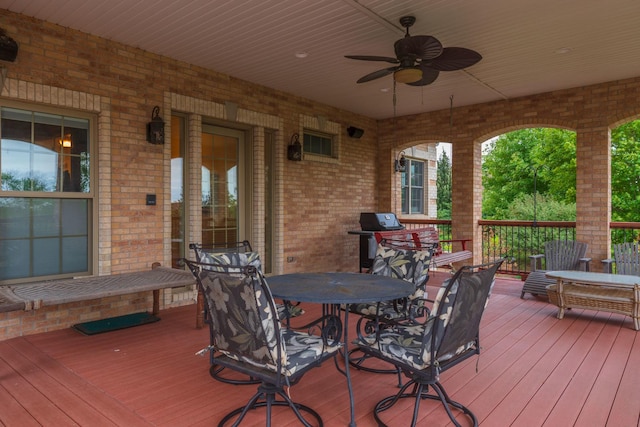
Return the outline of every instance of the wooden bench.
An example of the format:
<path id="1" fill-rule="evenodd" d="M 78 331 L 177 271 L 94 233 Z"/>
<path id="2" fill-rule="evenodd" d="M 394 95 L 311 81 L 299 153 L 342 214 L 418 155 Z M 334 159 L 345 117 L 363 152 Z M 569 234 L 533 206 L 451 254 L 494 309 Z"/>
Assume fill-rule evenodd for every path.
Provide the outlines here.
<path id="1" fill-rule="evenodd" d="M 385 231 L 375 232 L 375 237 L 378 244 L 384 241 L 391 246 L 402 248 L 406 248 L 429 249 L 433 250 L 433 256 L 431 261 L 434 268 L 443 267 L 448 267 L 453 268 L 452 263 L 465 261 L 473 257 L 472 252 L 467 249 L 467 243 L 472 239 L 458 239 L 440 240 L 438 230 L 434 227 L 419 228 L 406 230 Z M 461 250 L 453 252 L 444 252 L 442 243 L 460 243 Z"/>
<path id="2" fill-rule="evenodd" d="M 147 271 L 98 276 L 91 276 L 68 279 L 53 280 L 13 285 L 0 286 L 0 312 L 24 310 L 26 311 L 39 309 L 44 306 L 68 303 L 128 294 L 146 291 L 153 291 L 153 315 L 159 314 L 159 290 L 165 288 L 186 286 L 195 284 L 195 279 L 190 272 L 173 268 L 161 267 L 159 263 L 154 263 L 152 269 Z"/>

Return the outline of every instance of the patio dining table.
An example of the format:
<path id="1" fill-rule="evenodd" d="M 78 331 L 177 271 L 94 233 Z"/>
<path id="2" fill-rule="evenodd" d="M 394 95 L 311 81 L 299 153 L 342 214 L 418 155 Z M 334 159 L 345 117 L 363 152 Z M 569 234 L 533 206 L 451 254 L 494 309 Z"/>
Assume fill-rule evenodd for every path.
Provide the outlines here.
<path id="1" fill-rule="evenodd" d="M 323 312 L 337 314 L 341 311 L 344 313 L 344 322 L 343 333 L 345 368 L 343 373 L 346 377 L 350 403 L 350 426 L 355 426 L 355 409 L 353 391 L 349 369 L 348 354 L 348 322 L 349 310 L 340 310 L 340 306 L 358 303 L 387 301 L 409 296 L 414 290 L 414 285 L 402 280 L 380 275 L 353 273 L 335 272 L 331 273 L 295 273 L 268 277 L 268 284 L 274 297 L 287 301 L 318 303 L 323 304 Z"/>

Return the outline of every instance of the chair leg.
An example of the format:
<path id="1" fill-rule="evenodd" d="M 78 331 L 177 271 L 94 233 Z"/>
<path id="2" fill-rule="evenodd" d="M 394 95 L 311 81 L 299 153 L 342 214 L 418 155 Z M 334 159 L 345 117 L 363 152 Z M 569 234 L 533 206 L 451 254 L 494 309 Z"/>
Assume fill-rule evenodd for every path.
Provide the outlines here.
<path id="1" fill-rule="evenodd" d="M 466 407 L 458 402 L 451 400 L 447 393 L 439 382 L 437 382 L 431 386 L 437 394 L 439 399 L 443 405 L 449 417 L 452 421 L 457 427 L 462 427 L 456 420 L 451 410 L 451 407 L 463 412 L 465 414 L 472 420 L 474 427 L 478 427 L 478 421 L 474 414 Z M 424 397 L 436 400 L 436 396 L 428 395 Z"/>
<path id="2" fill-rule="evenodd" d="M 368 372 L 376 373 L 381 374 L 396 374 L 398 378 L 398 388 L 402 387 L 402 374 L 401 370 L 397 367 L 390 368 L 388 369 L 372 368 L 364 365 L 364 361 L 365 362 L 370 359 L 379 360 L 369 355 L 364 353 L 360 356 L 356 357 L 352 357 L 353 353 L 360 352 L 362 351 L 358 348 L 354 348 L 349 351 L 349 364 L 356 369 Z"/>
<path id="3" fill-rule="evenodd" d="M 416 380 L 410 380 L 400 388 L 397 394 L 385 398 L 378 402 L 374 408 L 374 417 L 379 427 L 387 426 L 379 417 L 379 413 L 386 411 L 395 405 L 402 398 L 417 397 L 416 404 L 416 408 L 414 408 L 414 419 L 410 427 L 415 427 L 417 409 L 422 391 L 422 389 L 419 384 L 414 381 Z M 412 391 L 408 393 L 404 393 L 409 387 L 413 387 Z"/>
<path id="4" fill-rule="evenodd" d="M 450 408 L 453 408 L 465 414 L 472 422 L 474 427 L 478 427 L 478 421 L 474 414 L 466 407 L 458 402 L 451 400 L 442 386 L 439 382 L 422 382 L 412 379 L 404 385 L 396 395 L 388 396 L 377 403 L 374 409 L 374 417 L 379 427 L 387 426 L 378 415 L 392 407 L 401 399 L 412 398 L 415 400 L 411 427 L 416 427 L 420 404 L 423 399 L 437 400 L 441 402 L 450 419 L 456 427 L 461 427 Z M 431 386 L 436 394 L 428 394 L 428 387 Z M 411 385 L 414 388 L 409 392 L 405 392 Z"/>
<path id="5" fill-rule="evenodd" d="M 270 384 L 262 383 L 258 388 L 258 390 L 251 398 L 245 406 L 236 409 L 227 414 L 219 423 L 217 427 L 222 427 L 237 416 L 232 426 L 237 427 L 242 421 L 247 413 L 251 410 L 259 408 L 266 408 L 266 423 L 267 427 L 271 425 L 272 406 L 286 406 L 290 408 L 305 427 L 314 427 L 305 418 L 302 414 L 303 411 L 308 414 L 317 421 L 317 427 L 323 427 L 322 419 L 318 413 L 308 406 L 293 402 L 285 392 L 281 388 Z M 284 400 L 276 400 L 278 395 Z"/>

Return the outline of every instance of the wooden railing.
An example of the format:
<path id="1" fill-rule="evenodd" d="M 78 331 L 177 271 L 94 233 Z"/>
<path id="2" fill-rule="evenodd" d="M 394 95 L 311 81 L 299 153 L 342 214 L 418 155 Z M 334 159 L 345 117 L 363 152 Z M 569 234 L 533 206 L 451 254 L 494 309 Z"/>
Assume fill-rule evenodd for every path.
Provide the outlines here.
<path id="1" fill-rule="evenodd" d="M 543 253 L 544 243 L 550 240 L 575 240 L 576 222 L 554 221 L 513 221 L 481 220 L 477 223 L 482 229 L 482 262 L 487 262 L 499 258 L 505 258 L 506 262 L 502 264 L 500 273 L 523 277 L 526 277 L 530 269 L 529 255 Z M 618 243 L 640 241 L 640 222 L 612 222 L 610 228 L 612 245 Z M 405 218 L 400 218 L 400 222 L 408 229 L 432 226 L 438 228 L 442 240 L 452 239 L 452 228 L 450 220 L 421 220 Z M 444 248 L 445 252 L 451 248 Z"/>

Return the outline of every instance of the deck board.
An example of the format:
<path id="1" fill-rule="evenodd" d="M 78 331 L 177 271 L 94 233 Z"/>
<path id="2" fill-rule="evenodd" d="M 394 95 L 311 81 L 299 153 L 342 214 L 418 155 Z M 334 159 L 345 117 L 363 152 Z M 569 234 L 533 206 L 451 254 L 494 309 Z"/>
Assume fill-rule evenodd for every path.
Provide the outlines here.
<path id="1" fill-rule="evenodd" d="M 640 384 L 640 369 L 637 368 L 640 366 L 640 338 L 637 333 L 634 336 L 634 340 L 627 363 L 626 363 L 622 378 L 613 403 L 607 425 L 612 427 L 616 426 L 635 425 L 640 425 L 640 387 L 637 386 Z"/>
<path id="2" fill-rule="evenodd" d="M 214 381 L 208 374 L 209 358 L 194 355 L 208 343 L 208 329 L 194 329 L 195 306 L 163 310 L 157 323 L 91 336 L 84 336 L 70 329 L 17 338 L 0 342 L 0 423 L 9 426 L 45 425 L 209 426 L 216 423 L 229 411 L 245 403 L 256 386 L 231 386 Z M 624 426 L 637 425 L 640 418 L 640 342 L 629 318 L 620 315 L 586 310 L 570 310 L 561 321 L 556 318 L 557 308 L 536 297 L 519 298 L 522 282 L 498 279 L 481 325 L 481 354 L 443 373 L 441 380 L 451 397 L 468 405 L 478 417 L 482 426 L 527 426 L 590 425 Z M 293 398 L 312 407 L 322 414 L 326 426 L 345 426 L 349 420 L 348 397 L 345 380 L 331 362 L 308 373 L 291 391 Z M 371 411 L 377 401 L 397 391 L 395 375 L 373 374 L 352 369 L 358 426 L 376 426 Z M 446 426 L 452 425 L 441 407 L 436 402 L 423 402 L 419 425 Z M 406 412 L 386 414 L 390 427 L 408 425 L 412 402 L 406 402 Z M 273 425 L 294 426 L 299 424 L 287 412 L 277 415 Z M 243 426 L 264 425 L 264 414 L 251 414 Z M 429 295 L 434 296 L 439 282 L 447 276 L 434 274 L 430 280 Z M 316 305 L 305 305 L 307 319 L 319 314 Z M 357 316 L 350 316 L 352 329 Z"/>

